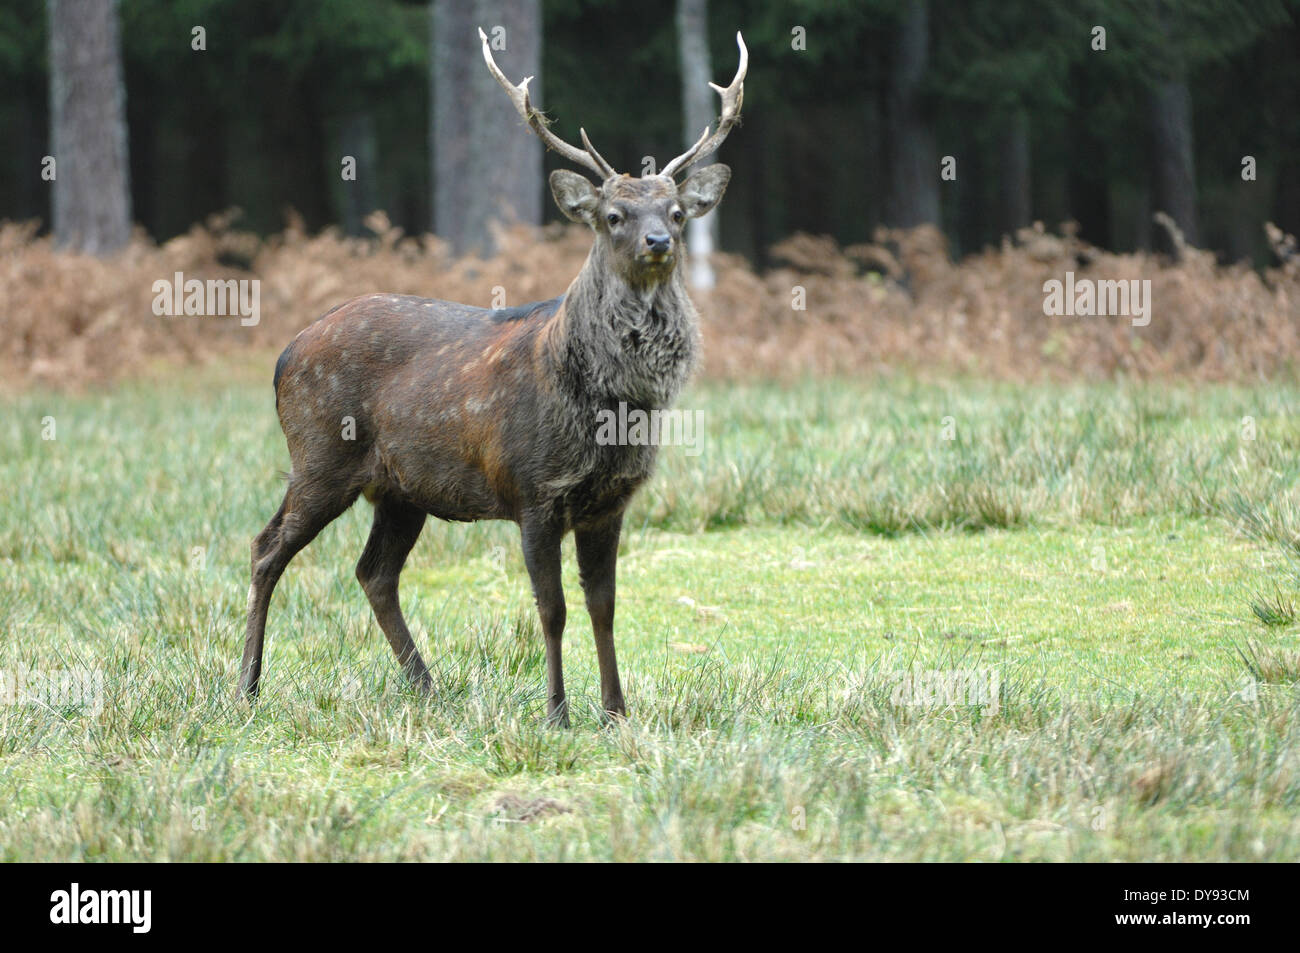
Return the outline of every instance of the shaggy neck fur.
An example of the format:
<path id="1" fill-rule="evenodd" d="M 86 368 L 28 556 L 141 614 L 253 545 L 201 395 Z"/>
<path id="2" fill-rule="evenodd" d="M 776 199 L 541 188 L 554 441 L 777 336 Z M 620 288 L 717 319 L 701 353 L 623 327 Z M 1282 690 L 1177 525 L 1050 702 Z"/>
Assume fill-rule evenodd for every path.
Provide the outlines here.
<path id="1" fill-rule="evenodd" d="M 549 343 L 549 359 L 567 397 L 589 407 L 614 407 L 621 401 L 644 410 L 670 407 L 693 370 L 698 350 L 698 316 L 688 296 L 680 267 L 681 253 L 669 267 L 643 278 L 638 274 L 624 275 L 618 270 L 604 241 L 597 240 L 584 267 L 567 291 L 562 318 Z"/>

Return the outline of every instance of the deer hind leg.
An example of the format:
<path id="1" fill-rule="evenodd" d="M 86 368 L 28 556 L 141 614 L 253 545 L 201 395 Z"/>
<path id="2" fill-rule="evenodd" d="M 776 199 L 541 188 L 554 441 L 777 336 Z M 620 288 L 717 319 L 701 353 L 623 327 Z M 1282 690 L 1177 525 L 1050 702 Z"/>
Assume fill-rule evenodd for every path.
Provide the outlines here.
<path id="1" fill-rule="evenodd" d="M 427 693 L 431 687 L 431 677 L 410 633 L 400 607 L 398 591 L 399 577 L 405 562 L 420 534 L 426 518 L 422 510 L 407 503 L 381 498 L 375 504 L 374 521 L 366 547 L 356 567 L 356 574 L 382 630 L 390 644 L 405 675 L 420 692 Z"/>
<path id="2" fill-rule="evenodd" d="M 245 643 L 241 669 L 240 690 L 250 700 L 255 700 L 259 690 L 268 606 L 275 586 L 292 558 L 314 539 L 322 529 L 348 508 L 358 494 L 340 495 L 336 489 L 291 482 L 280 508 L 252 543 L 252 566 Z"/>

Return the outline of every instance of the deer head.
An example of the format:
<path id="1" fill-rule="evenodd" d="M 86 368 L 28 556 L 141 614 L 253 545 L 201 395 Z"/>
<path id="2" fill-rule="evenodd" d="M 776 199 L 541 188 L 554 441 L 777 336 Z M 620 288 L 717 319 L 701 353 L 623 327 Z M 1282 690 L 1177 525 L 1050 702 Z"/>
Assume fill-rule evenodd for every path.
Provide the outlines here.
<path id="1" fill-rule="evenodd" d="M 708 128 L 688 150 L 665 165 L 661 172 L 636 178 L 618 172 L 594 149 L 584 129 L 579 129 L 583 148 L 573 147 L 550 132 L 545 117 L 531 104 L 528 91 L 530 76 L 513 86 L 496 65 L 485 33 L 480 29 L 484 58 L 493 76 L 505 89 L 517 111 L 546 146 L 601 178 L 599 188 L 583 175 L 565 170 L 554 171 L 549 178 L 553 196 L 562 213 L 571 220 L 589 225 L 597 235 L 597 245 L 611 253 L 606 257 L 627 281 L 638 285 L 667 279 L 680 261 L 683 227 L 688 219 L 701 216 L 713 209 L 722 198 L 732 173 L 727 165 L 712 164 L 677 184 L 676 175 L 716 151 L 739 121 L 748 56 L 742 36 L 736 33 L 740 54 L 738 70 L 727 88 L 709 84 L 722 98 L 721 115 L 715 132 Z"/>

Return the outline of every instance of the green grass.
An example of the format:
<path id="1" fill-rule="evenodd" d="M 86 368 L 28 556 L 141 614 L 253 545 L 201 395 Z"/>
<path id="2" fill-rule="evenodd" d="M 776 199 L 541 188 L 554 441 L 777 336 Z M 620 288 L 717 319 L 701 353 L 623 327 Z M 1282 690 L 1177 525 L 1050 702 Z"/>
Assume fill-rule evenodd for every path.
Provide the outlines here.
<path id="1" fill-rule="evenodd" d="M 251 539 L 278 505 L 287 461 L 264 369 L 224 366 L 87 395 L 25 393 L 0 402 L 0 671 L 38 689 L 0 703 L 0 858 L 10 860 L 507 859 L 1300 860 L 1300 640 L 1295 611 L 1300 535 L 1300 389 L 1287 385 L 1200 388 L 1117 384 L 1030 387 L 902 380 L 695 388 L 681 404 L 707 414 L 703 454 L 665 449 L 659 474 L 629 514 L 621 557 L 617 636 L 631 720 L 600 728 L 598 678 L 570 544 L 566 542 L 566 663 L 574 730 L 545 728 L 542 654 L 513 525 L 428 525 L 402 579 L 406 613 L 436 677 L 432 699 L 410 696 L 352 574 L 370 519 L 362 502 L 295 560 L 272 602 L 262 703 L 253 711 L 235 697 Z M 100 712 L 49 686 L 72 673 L 91 674 Z M 995 705 L 944 693 L 967 682 L 995 687 Z M 55 417 L 57 440 L 42 440 L 44 417 Z"/>

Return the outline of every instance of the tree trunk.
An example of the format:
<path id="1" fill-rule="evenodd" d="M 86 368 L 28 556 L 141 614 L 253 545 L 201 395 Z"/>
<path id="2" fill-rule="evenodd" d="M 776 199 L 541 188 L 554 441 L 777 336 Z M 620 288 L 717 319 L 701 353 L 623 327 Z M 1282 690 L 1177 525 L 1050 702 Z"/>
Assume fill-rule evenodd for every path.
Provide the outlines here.
<path id="1" fill-rule="evenodd" d="M 475 31 L 473 4 L 455 0 L 434 0 L 431 9 L 432 21 L 430 35 L 430 98 L 433 113 L 430 125 L 430 150 L 434 197 L 431 226 L 434 232 L 458 247 L 463 245 L 468 196 L 470 73 L 477 61 L 481 64 Z"/>
<path id="2" fill-rule="evenodd" d="M 494 253 L 491 222 L 541 224 L 543 184 L 542 144 L 525 126 L 484 64 L 477 29 L 481 26 L 488 34 L 497 64 L 513 83 L 531 75 L 530 98 L 539 107 L 544 103 L 540 74 L 541 22 L 539 0 L 478 0 L 474 3 L 436 0 L 433 7 L 432 80 L 435 201 L 434 229 L 460 252 Z"/>
<path id="3" fill-rule="evenodd" d="M 1166 211 L 1180 228 L 1187 244 L 1198 245 L 1196 186 L 1193 152 L 1192 109 L 1190 92 L 1185 79 L 1172 79 L 1158 83 L 1148 94 L 1147 100 L 1151 138 L 1151 193 L 1153 211 Z M 1166 251 L 1172 251 L 1162 230 L 1157 230 L 1157 247 Z"/>
<path id="4" fill-rule="evenodd" d="M 1014 110 L 1004 117 L 999 136 L 999 186 L 1000 228 L 1003 234 L 1014 236 L 1017 230 L 1032 224 L 1032 192 L 1031 188 L 1029 118 L 1027 110 L 1022 107 Z"/>
<path id="5" fill-rule="evenodd" d="M 912 0 L 904 12 L 898 30 L 894 61 L 890 71 L 887 110 L 891 175 L 890 224 L 905 228 L 939 221 L 939 166 L 932 127 L 922 108 L 921 89 L 928 64 L 929 29 L 927 0 Z"/>
<path id="6" fill-rule="evenodd" d="M 125 98 L 116 0 L 48 0 L 52 150 L 57 165 L 53 187 L 53 227 L 58 247 L 99 255 L 109 254 L 126 244 L 130 237 L 131 215 Z"/>
<path id="7" fill-rule="evenodd" d="M 12 217 L 17 220 L 40 218 L 50 221 L 47 190 L 30 188 L 32 170 L 40 168 L 43 157 L 47 154 L 49 137 L 44 111 L 39 105 L 46 92 L 25 79 L 12 103 L 15 113 L 11 162 L 7 169 L 3 206 L 12 210 Z"/>
<path id="8" fill-rule="evenodd" d="M 681 66 L 684 145 L 688 148 L 713 121 L 713 106 L 716 95 L 708 85 L 711 80 L 711 66 L 708 43 L 707 0 L 677 0 L 677 28 Z M 714 287 L 715 277 L 709 258 L 717 244 L 718 226 L 717 211 L 700 218 L 691 219 L 687 227 L 687 243 L 690 254 L 690 269 L 688 279 L 692 287 L 705 290 Z M 688 170 L 693 172 L 707 165 L 707 161 Z"/>
<path id="9" fill-rule="evenodd" d="M 1079 225 L 1078 237 L 1092 244 L 1109 247 L 1112 237 L 1106 159 L 1113 146 L 1089 121 L 1101 107 L 1106 87 L 1093 70 L 1077 65 L 1071 68 L 1069 86 L 1074 92 L 1064 131 L 1073 160 L 1068 163 L 1066 176 L 1070 215 Z"/>
<path id="10" fill-rule="evenodd" d="M 365 218 L 378 207 L 376 181 L 378 168 L 376 123 L 373 112 L 363 108 L 348 113 L 340 121 L 337 132 L 338 140 L 335 161 L 341 163 L 342 156 L 351 156 L 355 161 L 355 180 L 342 180 L 343 191 L 342 216 L 345 232 L 350 235 L 363 235 Z M 341 164 L 334 167 L 334 175 L 340 175 Z"/>
<path id="11" fill-rule="evenodd" d="M 957 154 L 961 157 L 957 179 L 945 184 L 945 196 L 956 209 L 956 239 L 952 246 L 953 255 L 960 256 L 974 252 L 994 240 L 992 221 L 988 213 L 986 166 L 990 160 L 977 145 L 977 138 L 972 124 L 964 124 L 955 132 L 956 138 L 955 145 Z"/>

